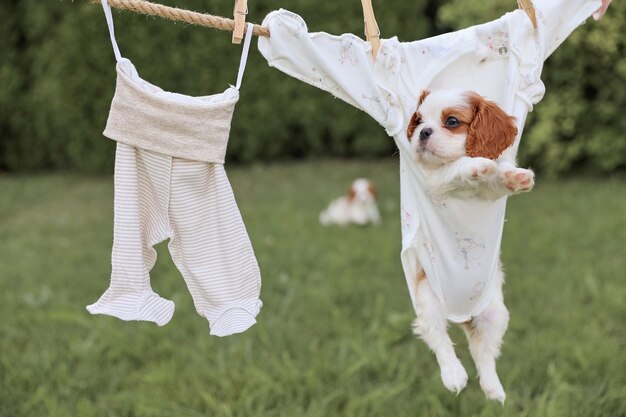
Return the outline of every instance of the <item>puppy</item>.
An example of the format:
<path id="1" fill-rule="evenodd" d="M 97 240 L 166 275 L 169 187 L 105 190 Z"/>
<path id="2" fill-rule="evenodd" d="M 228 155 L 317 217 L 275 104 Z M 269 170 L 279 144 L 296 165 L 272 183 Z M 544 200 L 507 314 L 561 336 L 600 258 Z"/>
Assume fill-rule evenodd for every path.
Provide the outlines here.
<path id="1" fill-rule="evenodd" d="M 326 225 L 335 224 L 343 226 L 347 225 L 351 223 L 359 225 L 376 224 L 380 223 L 380 216 L 377 205 L 377 199 L 378 193 L 376 188 L 369 180 L 361 178 L 354 181 L 351 185 L 346 195 L 338 198 L 330 203 L 327 209 L 320 213 L 319 220 L 322 225 Z"/>
<path id="2" fill-rule="evenodd" d="M 411 117 L 407 131 L 416 163 L 421 164 L 427 172 L 429 192 L 436 190 L 442 193 L 463 189 L 486 190 L 504 195 L 528 191 L 534 186 L 534 175 L 532 171 L 518 168 L 508 162 L 499 163 L 495 160 L 509 147 L 514 144 L 517 133 L 515 120 L 494 103 L 473 92 L 454 90 L 441 90 L 430 93 L 426 91 L 421 94 L 416 111 Z M 509 315 L 503 301 L 502 290 L 504 275 L 500 266 L 496 279 L 496 293 L 489 305 L 479 314 L 461 325 L 468 339 L 470 352 L 477 368 L 481 387 L 489 399 L 505 402 L 505 393 L 496 372 L 496 360 L 499 355 L 502 339 L 507 328 Z M 421 337 L 435 354 L 439 364 L 443 383 L 449 390 L 459 393 L 467 383 L 467 374 L 455 353 L 452 342 L 447 333 L 447 321 L 444 309 L 422 271 L 417 275 L 416 306 L 417 317 L 414 323 L 414 332 Z"/>
<path id="3" fill-rule="evenodd" d="M 430 188 L 443 193 L 461 189 L 473 189 L 492 198 L 530 191 L 534 185 L 534 174 L 531 170 L 518 168 L 511 162 L 504 160 L 496 162 L 500 155 L 515 142 L 517 131 L 514 118 L 505 113 L 498 105 L 471 91 L 455 90 L 438 90 L 433 92 L 423 91 L 419 98 L 417 108 L 410 120 L 407 131 L 407 137 L 414 151 L 414 159 L 428 170 L 429 183 Z"/>

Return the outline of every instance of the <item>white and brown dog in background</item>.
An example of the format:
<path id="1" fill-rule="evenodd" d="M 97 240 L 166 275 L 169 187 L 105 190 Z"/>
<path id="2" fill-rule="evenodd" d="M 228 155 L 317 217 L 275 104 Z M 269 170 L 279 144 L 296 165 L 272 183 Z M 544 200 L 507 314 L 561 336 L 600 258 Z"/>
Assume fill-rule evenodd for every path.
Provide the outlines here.
<path id="1" fill-rule="evenodd" d="M 509 161 L 496 161 L 505 150 L 514 144 L 518 132 L 514 118 L 505 113 L 498 105 L 471 91 L 451 90 L 440 90 L 431 92 L 424 91 L 419 98 L 417 108 L 411 118 L 407 130 L 407 137 L 414 152 L 414 160 L 426 170 L 429 192 L 444 194 L 460 190 L 471 190 L 474 195 L 483 194 L 495 198 L 531 190 L 534 185 L 534 173 L 530 170 L 519 168 Z M 490 304 L 479 314 L 461 325 L 468 339 L 470 352 L 477 368 L 481 387 L 489 399 L 505 402 L 505 393 L 496 371 L 496 363 L 503 337 L 507 328 L 509 316 L 503 301 L 502 288 L 504 276 L 500 267 L 497 278 L 497 292 Z M 433 291 L 422 269 L 417 278 L 416 309 L 417 317 L 414 323 L 414 332 L 421 337 L 435 354 L 439 364 L 444 385 L 450 390 L 458 393 L 466 386 L 468 376 L 454 350 L 453 344 L 447 333 L 448 322 L 442 305 Z"/>
<path id="2" fill-rule="evenodd" d="M 375 186 L 367 179 L 361 178 L 352 182 L 347 194 L 332 201 L 327 208 L 320 213 L 319 220 L 322 225 L 329 225 L 334 224 L 344 226 L 349 224 L 364 225 L 380 223 L 380 216 L 377 204 L 378 192 Z"/>

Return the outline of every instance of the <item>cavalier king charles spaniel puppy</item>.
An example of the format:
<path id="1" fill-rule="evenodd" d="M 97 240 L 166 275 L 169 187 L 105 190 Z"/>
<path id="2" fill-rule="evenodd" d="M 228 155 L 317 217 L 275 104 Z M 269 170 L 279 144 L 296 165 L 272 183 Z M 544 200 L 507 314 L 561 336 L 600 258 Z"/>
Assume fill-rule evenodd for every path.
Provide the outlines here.
<path id="1" fill-rule="evenodd" d="M 530 191 L 534 185 L 534 174 L 531 170 L 519 168 L 504 158 L 500 161 L 496 162 L 500 155 L 515 142 L 517 131 L 514 118 L 505 113 L 498 105 L 471 91 L 457 90 L 437 90 L 432 92 L 424 91 L 419 98 L 417 108 L 410 120 L 407 131 L 407 137 L 414 152 L 414 159 L 428 170 L 429 187 L 443 193 L 461 189 L 473 189 L 479 194 L 496 198 L 517 193 Z"/>
<path id="2" fill-rule="evenodd" d="M 369 180 L 361 178 L 354 181 L 351 185 L 346 195 L 338 198 L 331 202 L 327 209 L 320 213 L 319 220 L 322 225 L 326 225 L 335 224 L 343 226 L 350 224 L 350 223 L 359 225 L 376 224 L 380 223 L 380 216 L 377 205 L 377 200 L 378 192 L 376 188 Z"/>
<path id="3" fill-rule="evenodd" d="M 443 194 L 454 191 L 468 191 L 474 196 L 484 191 L 493 198 L 529 191 L 534 185 L 533 171 L 519 168 L 506 159 L 497 161 L 501 154 L 514 143 L 518 132 L 514 118 L 505 113 L 499 106 L 474 92 L 457 90 L 439 90 L 431 92 L 424 91 L 419 98 L 417 108 L 410 120 L 407 131 L 407 137 L 414 152 L 414 160 L 426 170 L 428 193 L 438 190 Z M 481 313 L 461 325 L 468 339 L 470 352 L 478 372 L 481 388 L 489 399 L 505 402 L 505 393 L 496 371 L 496 360 L 499 355 L 502 339 L 507 328 L 509 316 L 503 301 L 502 290 L 504 276 L 500 266 L 496 280 L 498 289 L 491 302 Z M 418 312 L 413 331 L 422 338 L 435 354 L 440 367 L 442 381 L 449 390 L 459 393 L 465 386 L 469 377 L 454 351 L 453 344 L 447 333 L 447 321 L 441 305 L 422 269 L 416 278 L 419 283 L 415 294 Z"/>

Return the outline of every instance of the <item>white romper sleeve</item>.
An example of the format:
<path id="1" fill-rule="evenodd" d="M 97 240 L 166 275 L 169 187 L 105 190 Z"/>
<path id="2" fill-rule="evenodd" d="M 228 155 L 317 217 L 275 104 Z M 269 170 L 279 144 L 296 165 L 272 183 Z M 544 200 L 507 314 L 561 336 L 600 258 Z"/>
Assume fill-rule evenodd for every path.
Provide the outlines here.
<path id="1" fill-rule="evenodd" d="M 374 73 L 374 61 L 369 43 L 352 34 L 346 34 L 335 36 L 323 32 L 309 33 L 305 21 L 296 14 L 282 9 L 270 13 L 264 20 L 262 24 L 270 29 L 270 38 L 260 37 L 258 44 L 259 50 L 271 66 L 297 79 L 330 93 L 334 96 L 365 112 L 384 127 L 388 125 L 394 109 L 389 104 L 395 95 L 377 85 Z"/>
<path id="2" fill-rule="evenodd" d="M 570 36 L 572 32 L 601 7 L 601 0 L 562 0 L 558 1 L 550 0 L 534 0 L 533 3 L 535 7 L 537 15 L 538 33 L 540 40 L 540 46 L 545 60 Z"/>

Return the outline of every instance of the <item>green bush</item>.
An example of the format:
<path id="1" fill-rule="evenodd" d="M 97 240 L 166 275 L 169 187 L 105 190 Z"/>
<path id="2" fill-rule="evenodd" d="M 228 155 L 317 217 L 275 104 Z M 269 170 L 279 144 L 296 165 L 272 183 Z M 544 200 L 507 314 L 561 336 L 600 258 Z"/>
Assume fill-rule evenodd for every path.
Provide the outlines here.
<path id="1" fill-rule="evenodd" d="M 23 171 L 58 169 L 86 172 L 110 172 L 113 163 L 114 143 L 102 136 L 115 83 L 114 60 L 101 7 L 84 1 L 3 0 L 0 7 L 0 170 Z M 623 26 L 625 5 L 618 2 L 609 11 L 609 15 L 601 24 L 584 27 L 555 54 L 545 72 L 549 93 L 530 121 L 521 151 L 523 160 L 537 168 L 560 172 L 585 165 L 608 171 L 621 166 L 626 159 L 626 146 L 623 135 L 626 120 L 617 118 L 617 112 L 626 103 L 626 91 L 622 88 L 626 72 L 623 37 L 619 28 Z M 372 157 L 390 155 L 394 152 L 393 142 L 371 118 L 326 94 L 269 68 L 253 45 L 239 105 L 235 113 L 228 155 L 229 160 L 238 162 L 328 155 L 344 157 Z M 235 81 L 241 47 L 231 44 L 229 33 L 114 11 L 116 30 L 122 53 L 133 61 L 144 78 L 168 90 L 197 96 L 219 92 Z M 450 0 L 440 9 L 438 1 L 412 0 L 390 3 L 384 8 L 380 0 L 374 4 L 383 37 L 398 35 L 401 40 L 413 40 L 496 17 L 514 1 L 493 0 L 489 2 Z M 248 20 L 258 22 L 272 9 L 283 7 L 305 16 L 311 31 L 363 33 L 362 6 L 358 1 L 333 1 L 291 0 L 280 3 L 260 0 L 250 2 Z M 165 4 L 225 16 L 232 15 L 232 0 L 167 0 Z"/>
<path id="2" fill-rule="evenodd" d="M 90 172 L 111 171 L 114 143 L 102 137 L 115 82 L 114 59 L 101 6 L 84 2 L 20 0 L 5 1 L 0 4 L 0 32 L 4 48 L 0 65 L 0 136 L 0 168 L 13 171 L 44 169 L 68 169 Z M 239 105 L 235 114 L 229 149 L 230 161 L 249 161 L 317 155 L 358 156 L 391 155 L 394 151 L 393 144 L 375 122 L 362 113 L 269 67 L 253 45 Z M 116 32 L 122 53 L 135 63 L 142 77 L 168 90 L 197 96 L 218 92 L 235 83 L 241 46 L 231 44 L 229 33 L 149 18 L 131 13 L 114 11 Z M 363 32 L 363 26 L 360 2 L 328 2 L 322 8 L 313 0 L 296 0 L 280 4 L 306 16 L 311 29 L 339 33 L 344 31 Z M 429 24 L 423 13 L 422 1 L 413 1 L 388 13 L 379 13 L 386 27 L 394 27 L 410 38 L 427 37 Z M 164 4 L 226 16 L 232 15 L 232 2 L 213 0 L 163 1 Z M 258 22 L 277 5 L 267 1 L 250 1 L 248 20 Z"/>

